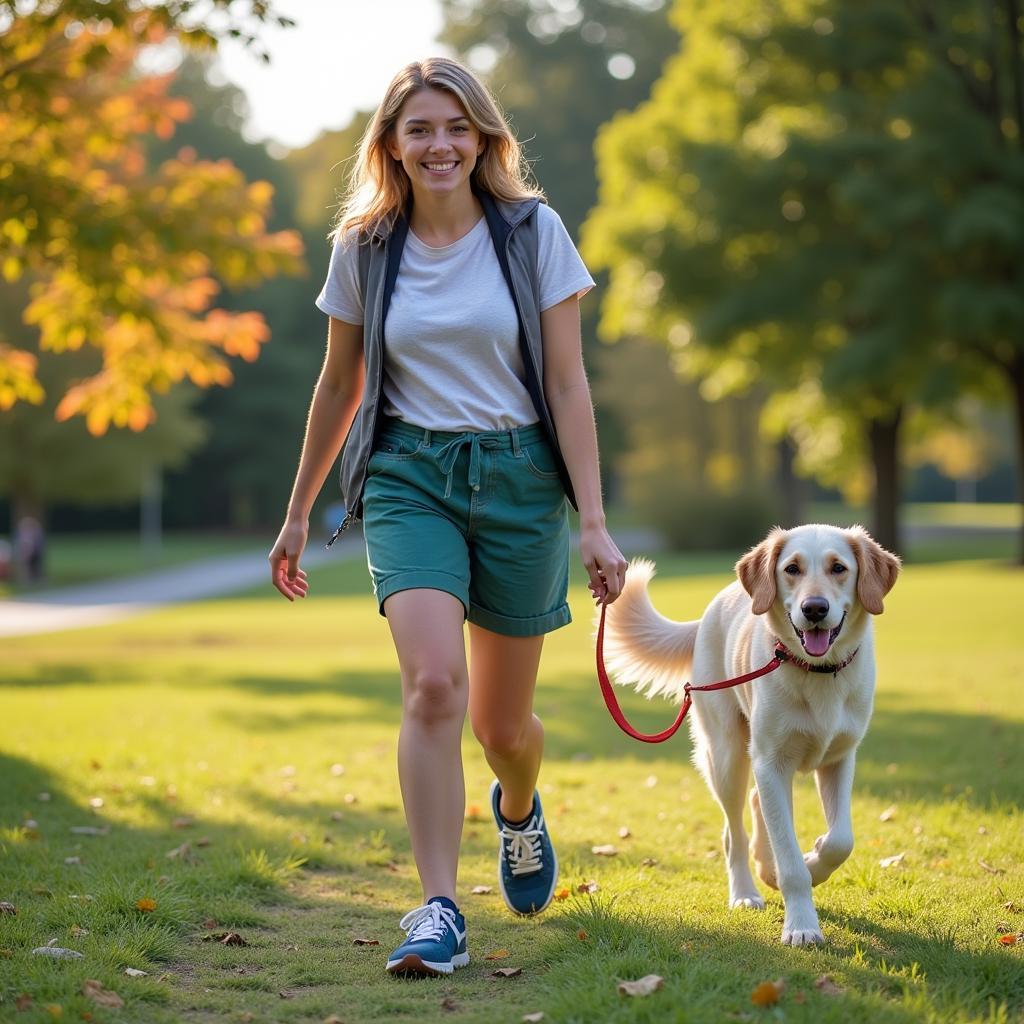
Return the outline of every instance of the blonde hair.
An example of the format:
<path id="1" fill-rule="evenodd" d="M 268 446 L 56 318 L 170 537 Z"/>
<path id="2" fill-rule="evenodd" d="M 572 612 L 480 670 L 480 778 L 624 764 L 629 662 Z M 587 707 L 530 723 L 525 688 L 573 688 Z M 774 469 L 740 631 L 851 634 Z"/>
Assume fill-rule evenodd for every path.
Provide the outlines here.
<path id="1" fill-rule="evenodd" d="M 372 233 L 379 228 L 389 229 L 405 207 L 410 195 L 411 185 L 405 169 L 388 153 L 387 144 L 404 104 L 412 95 L 426 89 L 435 89 L 451 93 L 460 103 L 485 144 L 473 172 L 473 181 L 498 200 L 514 201 L 535 197 L 543 199 L 543 190 L 531 183 L 529 166 L 495 99 L 469 69 L 453 59 L 436 57 L 406 65 L 392 80 L 381 103 L 363 134 L 356 163 L 351 174 L 331 238 L 335 240 Z"/>

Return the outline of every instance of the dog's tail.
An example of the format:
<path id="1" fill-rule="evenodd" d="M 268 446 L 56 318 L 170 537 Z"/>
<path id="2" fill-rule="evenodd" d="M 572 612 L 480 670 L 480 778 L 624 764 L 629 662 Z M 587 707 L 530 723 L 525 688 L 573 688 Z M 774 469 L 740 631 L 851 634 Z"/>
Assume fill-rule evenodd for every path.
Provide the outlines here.
<path id="1" fill-rule="evenodd" d="M 618 599 L 608 606 L 605 631 L 605 665 L 617 683 L 633 685 L 648 697 L 663 696 L 682 702 L 684 684 L 692 661 L 695 641 L 700 620 L 688 622 L 675 622 L 661 615 L 651 604 L 648 593 L 648 586 L 655 573 L 654 563 L 645 559 L 634 559 L 628 569 L 624 588 Z"/>

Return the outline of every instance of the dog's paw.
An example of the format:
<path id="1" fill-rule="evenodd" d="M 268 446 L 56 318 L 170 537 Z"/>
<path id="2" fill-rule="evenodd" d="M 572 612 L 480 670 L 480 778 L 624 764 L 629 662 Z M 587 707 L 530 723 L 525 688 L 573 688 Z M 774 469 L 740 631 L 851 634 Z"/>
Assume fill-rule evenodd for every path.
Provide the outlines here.
<path id="1" fill-rule="evenodd" d="M 781 936 L 781 944 L 795 946 L 824 945 L 824 938 L 819 928 L 805 929 L 792 929 L 784 927 Z"/>
<path id="2" fill-rule="evenodd" d="M 740 909 L 761 910 L 765 910 L 765 899 L 759 894 L 738 896 L 730 900 L 730 909 Z"/>

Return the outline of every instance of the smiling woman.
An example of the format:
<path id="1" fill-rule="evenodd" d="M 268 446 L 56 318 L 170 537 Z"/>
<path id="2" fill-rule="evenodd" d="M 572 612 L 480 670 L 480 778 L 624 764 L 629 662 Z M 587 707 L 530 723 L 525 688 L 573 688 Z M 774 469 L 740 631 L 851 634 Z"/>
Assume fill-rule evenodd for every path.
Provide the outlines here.
<path id="1" fill-rule="evenodd" d="M 551 903 L 559 866 L 536 788 L 545 736 L 532 706 L 544 635 L 571 621 L 567 597 L 569 558 L 568 501 L 579 507 L 582 557 L 595 599 L 611 603 L 621 590 L 626 564 L 605 527 L 591 399 L 582 362 L 578 299 L 594 285 L 564 227 L 529 179 L 519 146 L 491 95 L 467 68 L 444 57 L 408 65 L 395 76 L 366 131 L 336 231 L 329 275 L 316 305 L 330 317 L 327 356 L 314 399 L 288 516 L 270 556 L 273 583 L 288 600 L 305 597 L 308 583 L 298 563 L 306 542 L 309 508 L 345 438 L 341 477 L 348 522 L 362 517 L 376 600 L 391 629 L 401 672 L 403 715 L 399 744 L 399 773 L 412 847 L 423 890 L 423 903 L 400 919 L 407 936 L 386 962 L 393 975 L 446 974 L 469 963 L 465 921 L 457 903 L 456 882 L 465 799 L 460 743 L 466 710 L 495 777 L 489 793 L 499 839 L 498 879 L 506 904 L 515 914 L 536 915 Z M 469 621 L 470 664 L 462 630 Z"/>

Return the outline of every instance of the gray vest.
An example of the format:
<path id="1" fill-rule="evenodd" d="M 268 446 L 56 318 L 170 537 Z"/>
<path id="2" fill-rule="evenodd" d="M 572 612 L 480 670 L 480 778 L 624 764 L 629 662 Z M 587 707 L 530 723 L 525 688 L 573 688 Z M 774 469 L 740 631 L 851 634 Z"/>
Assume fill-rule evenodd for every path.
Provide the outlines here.
<path id="1" fill-rule="evenodd" d="M 363 344 L 365 379 L 361 403 L 352 423 L 343 448 L 340 475 L 341 492 L 347 510 L 345 518 L 328 543 L 328 547 L 353 520 L 362 517 L 362 498 L 368 462 L 379 430 L 385 345 L 384 326 L 408 231 L 408 218 L 400 216 L 390 231 L 379 230 L 360 243 L 360 271 L 364 307 Z M 533 214 L 539 201 L 503 202 L 478 189 L 474 190 L 483 207 L 498 260 L 515 305 L 519 326 L 519 341 L 525 369 L 525 385 L 554 452 L 565 492 L 571 504 L 576 507 L 571 481 L 562 456 L 543 388 L 543 357 L 537 273 L 537 223 Z"/>

